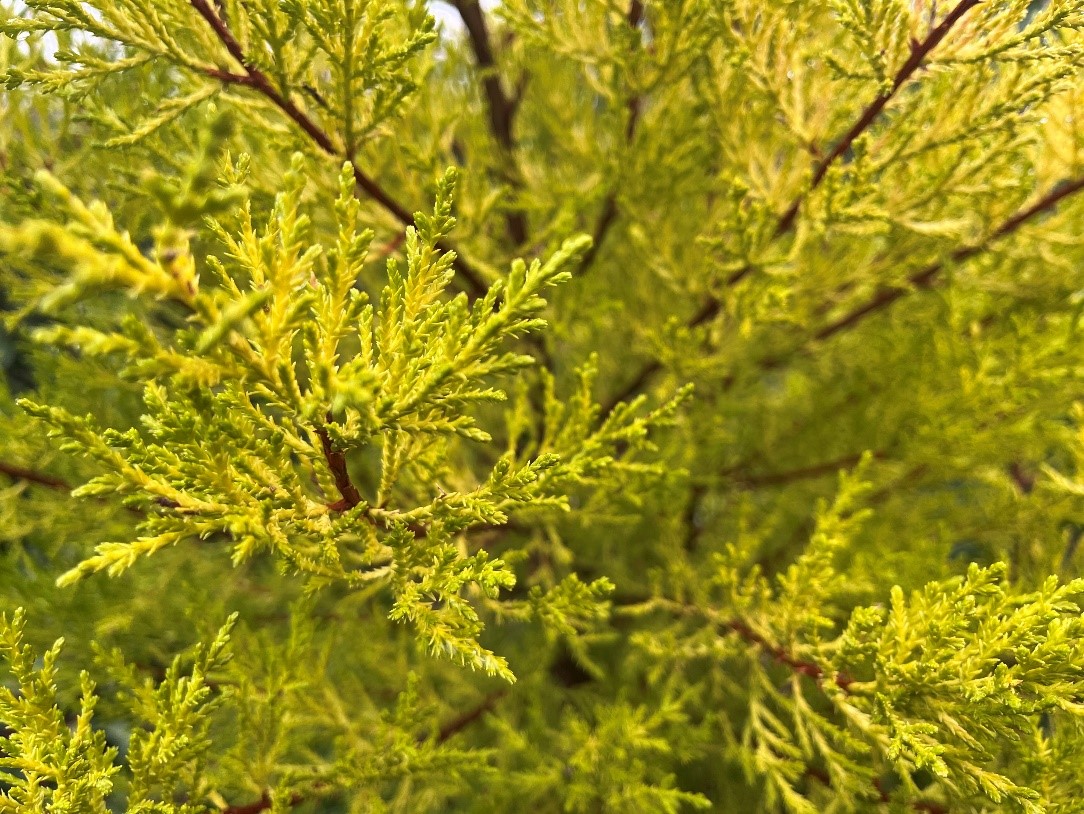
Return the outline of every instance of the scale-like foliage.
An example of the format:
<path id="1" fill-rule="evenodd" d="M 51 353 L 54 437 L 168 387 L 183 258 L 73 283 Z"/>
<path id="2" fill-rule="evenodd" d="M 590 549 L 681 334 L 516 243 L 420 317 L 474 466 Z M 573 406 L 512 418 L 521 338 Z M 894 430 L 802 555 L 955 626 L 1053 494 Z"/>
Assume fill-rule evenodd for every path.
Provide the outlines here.
<path id="1" fill-rule="evenodd" d="M 1084 450 L 1079 387 L 1084 266 L 1084 3 L 1080 0 L 451 0 L 0 0 L 0 611 L 0 654 L 10 677 L 0 687 L 0 810 L 192 812 L 389 811 L 854 812 L 1082 812 Z"/>
<path id="2" fill-rule="evenodd" d="M 95 684 L 86 671 L 81 674 L 79 711 L 72 724 L 58 703 L 57 665 L 62 639 L 41 655 L 39 668 L 35 649 L 24 641 L 25 618 L 20 610 L 11 620 L 0 616 L 0 649 L 16 687 L 0 689 L 0 710 L 9 732 L 0 743 L 4 756 L 0 761 L 7 789 L 0 794 L 0 804 L 6 812 L 109 812 L 108 797 L 114 788 L 120 767 L 115 764 L 118 749 L 107 745 L 105 732 L 93 726 L 97 699 Z M 212 744 L 206 733 L 213 704 L 207 675 L 225 665 L 232 618 L 205 648 L 197 648 L 191 668 L 182 675 L 179 655 L 156 686 L 149 683 L 132 684 L 130 707 L 141 727 L 133 729 L 127 750 L 127 811 L 190 814 L 205 810 L 202 805 L 173 802 L 176 795 L 199 789 L 202 758 Z M 121 673 L 131 672 L 122 660 L 117 664 Z"/>

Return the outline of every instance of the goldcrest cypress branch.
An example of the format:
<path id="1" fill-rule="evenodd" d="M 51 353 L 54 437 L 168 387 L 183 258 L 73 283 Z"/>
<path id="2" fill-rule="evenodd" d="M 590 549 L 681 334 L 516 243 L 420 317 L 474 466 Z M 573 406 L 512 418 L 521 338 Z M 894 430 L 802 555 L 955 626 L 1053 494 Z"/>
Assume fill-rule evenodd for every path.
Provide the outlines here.
<path id="1" fill-rule="evenodd" d="M 592 245 L 582 260 L 577 274 L 581 276 L 589 271 L 619 215 L 616 190 L 612 190 L 606 195 L 592 232 Z M 628 96 L 626 103 L 627 110 L 624 137 L 626 146 L 632 145 L 642 110 L 643 101 L 639 94 L 633 93 Z M 626 26 L 634 32 L 638 32 L 644 22 L 645 9 L 642 0 L 631 0 L 625 18 Z"/>
<path id="2" fill-rule="evenodd" d="M 984 240 L 972 245 L 961 246 L 951 253 L 947 263 L 934 263 L 908 276 L 909 288 L 886 288 L 870 298 L 868 302 L 816 331 L 813 337 L 817 340 L 824 340 L 861 322 L 868 316 L 890 306 L 912 291 L 928 288 L 934 284 L 946 267 L 959 264 L 979 255 L 1000 241 L 1011 236 L 1024 226 L 1056 208 L 1062 201 L 1084 190 L 1084 176 L 1062 182 L 1049 192 L 1002 223 Z"/>
<path id="3" fill-rule="evenodd" d="M 452 0 L 465 26 L 481 80 L 490 129 L 505 159 L 512 167 L 512 189 L 514 194 L 520 185 L 516 179 L 519 171 L 515 170 L 516 141 L 514 135 L 514 120 L 521 98 L 505 89 L 494 54 L 484 13 L 478 0 Z M 505 216 L 508 237 L 514 247 L 525 245 L 529 237 L 526 213 L 520 207 L 510 207 Z"/>
<path id="4" fill-rule="evenodd" d="M 64 491 L 70 491 L 71 487 L 67 482 L 60 478 L 23 467 L 18 466 L 5 462 L 0 462 L 0 472 L 16 480 L 21 480 L 49 488 Z"/>
<path id="5" fill-rule="evenodd" d="M 853 147 L 857 139 L 873 125 L 899 91 L 915 74 L 922 67 L 925 60 L 930 55 L 967 13 L 981 4 L 984 0 L 960 0 L 921 41 L 911 40 L 909 57 L 895 74 L 888 89 L 876 97 L 864 110 L 852 126 L 815 167 L 809 186 L 810 192 L 818 188 L 834 163 L 847 154 Z M 776 236 L 789 232 L 793 227 L 803 199 L 798 197 L 787 209 L 781 217 L 776 227 Z M 734 284 L 742 277 L 731 277 L 727 283 Z"/>
<path id="6" fill-rule="evenodd" d="M 26 609 L 0 618 L 0 810 L 199 814 L 313 810 L 673 814 L 730 807 L 752 812 L 981 811 L 1063 814 L 1078 808 L 1084 736 L 1082 348 L 1084 5 L 1077 0 L 783 2 L 512 0 L 455 3 L 465 26 L 440 28 L 425 3 L 394 0 L 27 0 L 0 6 L 0 439 L 0 605 Z M 449 246 L 470 247 L 468 270 Z"/>
<path id="7" fill-rule="evenodd" d="M 324 152 L 330 156 L 352 160 L 353 156 L 343 155 L 328 133 L 321 129 L 308 115 L 286 96 L 281 93 L 263 71 L 250 63 L 241 46 L 228 27 L 206 0 L 189 0 L 192 6 L 214 31 L 231 56 L 244 70 L 245 74 L 236 74 L 215 69 L 208 70 L 209 75 L 227 83 L 251 87 L 267 98 L 284 113 Z M 390 195 L 378 182 L 354 164 L 353 171 L 356 186 L 389 213 L 403 226 L 414 226 L 414 219 L 410 212 Z M 481 297 L 487 286 L 477 270 L 458 251 L 454 263 L 467 293 L 474 299 Z"/>
<path id="8" fill-rule="evenodd" d="M 794 200 L 779 218 L 774 228 L 773 237 L 779 238 L 793 230 L 803 200 L 823 182 L 831 167 L 851 150 L 856 140 L 870 129 L 902 87 L 909 81 L 957 23 L 971 10 L 980 4 L 983 0 L 961 0 L 922 41 L 912 41 L 908 58 L 894 76 L 890 88 L 877 96 L 863 111 L 846 133 L 836 141 L 835 146 L 817 163 L 806 191 Z M 628 384 L 613 397 L 610 404 L 619 403 L 642 391 L 663 368 L 660 362 L 654 360 L 644 364 Z M 708 323 L 717 317 L 722 304 L 716 297 L 709 297 L 688 321 L 688 326 L 694 328 Z M 727 286 L 737 285 L 756 269 L 746 264 L 726 278 Z M 596 228 L 596 251 L 613 218 L 606 207 L 600 220 L 601 238 Z M 634 19 L 633 12 L 643 10 L 635 2 L 630 12 L 630 22 Z M 635 118 L 630 115 L 630 131 L 634 130 Z"/>
<path id="9" fill-rule="evenodd" d="M 976 244 L 961 246 L 951 252 L 947 264 L 956 265 L 979 255 L 1001 240 L 1012 235 L 1021 228 L 1042 215 L 1054 210 L 1059 203 L 1084 189 L 1084 177 L 1063 181 L 1036 202 L 1020 210 L 1001 224 L 984 240 Z M 928 288 L 933 285 L 945 267 L 946 263 L 936 262 L 908 276 L 909 287 L 885 288 L 869 299 L 866 303 L 815 331 L 812 338 L 818 341 L 824 340 L 861 322 L 868 316 L 888 307 L 911 292 Z M 634 378 L 605 404 L 606 412 L 642 392 L 665 367 L 657 360 L 652 360 L 641 367 Z M 695 328 L 709 323 L 720 313 L 721 303 L 713 299 L 706 302 L 688 322 L 688 327 Z M 784 361 L 777 357 L 769 357 L 759 362 L 765 369 L 779 366 Z"/>

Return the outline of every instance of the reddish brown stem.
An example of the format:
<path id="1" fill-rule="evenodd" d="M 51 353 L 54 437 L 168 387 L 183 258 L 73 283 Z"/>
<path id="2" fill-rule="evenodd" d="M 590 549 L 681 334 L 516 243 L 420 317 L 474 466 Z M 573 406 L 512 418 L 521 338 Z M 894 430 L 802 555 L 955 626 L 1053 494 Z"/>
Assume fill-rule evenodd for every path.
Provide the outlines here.
<path id="1" fill-rule="evenodd" d="M 583 275 L 593 266 L 602 245 L 615 222 L 619 214 L 616 191 L 612 189 L 605 199 L 592 234 L 592 244 L 581 259 L 577 275 Z M 631 144 L 635 136 L 641 114 L 643 101 L 639 95 L 632 93 L 626 103 L 627 116 L 624 137 L 626 146 Z M 645 11 L 642 0 L 631 0 L 625 20 L 627 26 L 634 31 L 638 30 L 643 22 Z"/>
<path id="2" fill-rule="evenodd" d="M 732 620 L 722 624 L 723 628 L 736 634 L 746 642 L 758 647 L 772 657 L 775 661 L 788 667 L 795 673 L 811 678 L 819 684 L 826 680 L 824 670 L 816 663 L 800 659 L 791 654 L 782 647 L 771 643 L 742 620 Z M 833 683 L 845 692 L 849 690 L 850 686 L 855 680 L 841 673 L 833 676 Z"/>
<path id="3" fill-rule="evenodd" d="M 290 119 L 326 154 L 343 159 L 353 159 L 336 146 L 331 136 L 314 121 L 284 93 L 280 91 L 263 71 L 249 61 L 242 47 L 226 24 L 207 0 L 189 0 L 191 5 L 209 25 L 230 55 L 245 70 L 243 75 L 214 68 L 205 70 L 208 75 L 227 83 L 250 87 L 268 99 Z M 415 225 L 413 215 L 387 192 L 380 184 L 351 161 L 356 186 L 406 227 Z M 483 297 L 488 288 L 481 276 L 458 252 L 454 265 L 469 296 L 476 298 Z M 442 251 L 449 251 L 449 246 L 437 244 Z"/>
<path id="4" fill-rule="evenodd" d="M 260 799 L 252 803 L 240 805 L 234 805 L 230 806 L 224 810 L 223 814 L 256 814 L 271 808 L 272 802 L 270 796 L 265 792 Z"/>
<path id="5" fill-rule="evenodd" d="M 804 199 L 822 183 L 832 165 L 852 148 L 856 140 L 878 120 L 888 104 L 903 86 L 918 70 L 929 55 L 943 40 L 964 15 L 983 0 L 963 0 L 920 42 L 912 42 L 910 54 L 894 77 L 891 87 L 868 104 L 849 130 L 840 137 L 833 148 L 816 165 L 809 187 L 802 195 L 797 196 L 776 224 L 773 235 L 777 238 L 792 230 Z M 610 402 L 611 406 L 625 400 L 641 390 L 663 367 L 657 361 L 644 366 L 628 385 Z M 709 297 L 687 324 L 691 329 L 712 320 L 719 312 L 721 304 L 716 297 Z M 725 281 L 728 286 L 737 285 L 756 269 L 753 265 L 745 265 L 728 276 Z"/>
<path id="6" fill-rule="evenodd" d="M 229 806 L 221 814 L 258 814 L 271 809 L 273 804 L 269 793 L 265 791 L 258 801 L 246 804 Z M 291 807 L 295 807 L 304 802 L 304 797 L 299 794 L 293 794 L 287 803 Z"/>
<path id="7" fill-rule="evenodd" d="M 490 132 L 510 160 L 516 148 L 513 126 L 519 99 L 518 94 L 509 94 L 500 79 L 485 17 L 478 0 L 451 0 L 463 21 L 479 71 L 488 115 Z M 505 216 L 508 235 L 514 246 L 522 246 L 528 239 L 528 223 L 523 209 L 515 208 L 508 211 Z"/>
<path id="8" fill-rule="evenodd" d="M 333 476 L 336 487 L 340 494 L 341 499 L 327 506 L 334 511 L 345 511 L 359 505 L 362 501 L 361 495 L 352 481 L 349 474 L 345 454 L 335 447 L 327 432 L 326 428 L 320 426 L 316 431 L 321 443 L 323 453 L 329 468 Z"/>
<path id="9" fill-rule="evenodd" d="M 508 693 L 507 689 L 503 688 L 488 695 L 477 705 L 442 725 L 437 735 L 436 743 L 444 743 L 456 734 L 467 728 L 493 709 Z"/>
<path id="10" fill-rule="evenodd" d="M 22 480 L 57 490 L 70 491 L 72 486 L 62 479 L 29 469 L 2 462 L 0 462 L 0 472 L 17 480 Z"/>
<path id="11" fill-rule="evenodd" d="M 794 200 L 780 219 L 775 230 L 776 237 L 792 229 L 805 195 L 814 190 L 822 183 L 832 165 L 852 148 L 857 139 L 870 128 L 902 87 L 918 70 L 929 55 L 944 39 L 952 29 L 966 13 L 980 4 L 983 0 L 961 0 L 922 41 L 912 41 L 908 58 L 894 76 L 891 86 L 868 105 L 851 127 L 836 143 L 832 150 L 817 164 L 808 191 Z"/>
<path id="12" fill-rule="evenodd" d="M 814 339 L 823 340 L 857 324 L 871 314 L 889 306 L 913 290 L 931 287 L 946 266 L 954 265 L 976 256 L 1000 240 L 1011 235 L 1038 216 L 1053 210 L 1063 200 L 1084 189 L 1084 176 L 1061 184 L 1034 203 L 1009 218 L 984 240 L 976 244 L 960 247 L 950 254 L 947 261 L 935 262 L 908 277 L 909 287 L 884 288 L 865 303 L 844 316 L 825 326 L 814 334 Z"/>
<path id="13" fill-rule="evenodd" d="M 334 445 L 325 427 L 318 427 L 316 432 L 321 444 L 323 454 L 333 477 L 340 499 L 327 504 L 328 509 L 338 512 L 346 511 L 360 505 L 363 501 L 360 493 L 350 477 L 345 453 Z M 418 539 L 424 539 L 429 533 L 428 528 L 419 524 L 410 524 L 406 527 Z M 370 513 L 365 513 L 371 522 L 375 522 Z"/>
<path id="14" fill-rule="evenodd" d="M 377 251 L 377 259 L 385 259 L 395 253 L 401 247 L 405 240 L 405 233 L 399 231 L 395 236 L 380 247 Z"/>
<path id="15" fill-rule="evenodd" d="M 1061 202 L 1084 189 L 1084 176 L 1059 183 L 1046 195 L 1007 219 L 985 239 L 978 243 L 960 247 L 950 253 L 946 261 L 935 262 L 909 276 L 907 287 L 887 287 L 882 289 L 862 305 L 818 330 L 812 338 L 816 340 L 823 340 L 854 326 L 870 315 L 886 308 L 913 290 L 930 288 L 947 266 L 957 264 L 980 254 L 995 243 L 1010 236 L 1039 216 L 1054 210 Z M 605 415 L 619 403 L 630 398 L 643 390 L 655 375 L 662 371 L 663 365 L 656 359 L 644 365 L 633 380 L 605 405 Z M 714 298 L 705 302 L 687 324 L 691 328 L 705 324 L 720 312 L 721 304 Z M 780 357 L 772 357 L 762 361 L 759 366 L 763 369 L 777 367 L 786 360 Z"/>

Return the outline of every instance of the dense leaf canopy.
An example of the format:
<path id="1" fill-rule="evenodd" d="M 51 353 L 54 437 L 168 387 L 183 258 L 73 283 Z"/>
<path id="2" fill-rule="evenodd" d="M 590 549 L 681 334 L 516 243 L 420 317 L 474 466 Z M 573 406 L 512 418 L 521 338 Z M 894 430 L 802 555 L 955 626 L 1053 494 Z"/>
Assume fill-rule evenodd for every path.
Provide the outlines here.
<path id="1" fill-rule="evenodd" d="M 1084 0 L 454 0 L 435 9 L 417 0 L 0 0 L 0 812 L 680 812 L 1084 812 L 1084 388 Z"/>

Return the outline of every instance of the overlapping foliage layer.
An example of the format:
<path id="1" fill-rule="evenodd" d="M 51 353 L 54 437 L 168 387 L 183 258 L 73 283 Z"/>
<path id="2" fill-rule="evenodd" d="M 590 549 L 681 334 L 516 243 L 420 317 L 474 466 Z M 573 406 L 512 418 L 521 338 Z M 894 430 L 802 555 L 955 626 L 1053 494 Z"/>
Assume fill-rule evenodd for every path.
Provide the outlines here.
<path id="1" fill-rule="evenodd" d="M 10 0 L 0 4 L 0 304 L 3 308 L 0 477 L 0 812 L 436 811 L 1067 812 L 1084 811 L 1084 592 L 1078 548 L 1084 525 L 1081 318 L 1084 295 L 1084 3 L 1079 0 L 512 0 L 442 4 L 439 27 L 421 0 Z"/>

